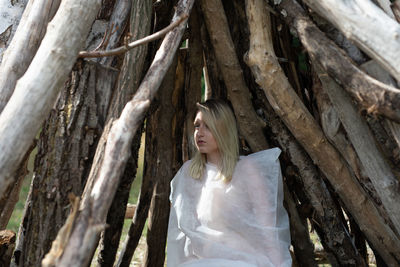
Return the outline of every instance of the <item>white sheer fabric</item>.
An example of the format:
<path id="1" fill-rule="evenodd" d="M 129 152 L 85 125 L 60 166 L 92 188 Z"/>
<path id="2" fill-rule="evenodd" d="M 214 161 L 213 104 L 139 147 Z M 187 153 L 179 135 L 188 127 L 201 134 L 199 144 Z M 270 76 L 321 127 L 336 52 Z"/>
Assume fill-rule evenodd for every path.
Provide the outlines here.
<path id="1" fill-rule="evenodd" d="M 231 183 L 225 183 L 216 177 L 218 172 L 217 167 L 207 163 L 204 177 L 200 180 L 195 180 L 188 175 L 190 161 L 186 162 L 178 172 L 171 183 L 171 209 L 168 230 L 167 253 L 167 267 L 173 267 L 177 266 L 244 267 L 291 266 L 291 259 L 289 251 L 290 237 L 288 216 L 283 206 L 283 200 L 282 177 L 278 157 L 281 149 L 273 148 L 242 157 L 238 161 Z"/>

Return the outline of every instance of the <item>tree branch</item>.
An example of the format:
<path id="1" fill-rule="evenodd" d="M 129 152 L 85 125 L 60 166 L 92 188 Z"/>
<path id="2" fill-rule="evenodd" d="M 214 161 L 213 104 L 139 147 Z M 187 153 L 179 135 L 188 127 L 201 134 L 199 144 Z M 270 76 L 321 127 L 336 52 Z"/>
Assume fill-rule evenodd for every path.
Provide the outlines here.
<path id="1" fill-rule="evenodd" d="M 170 25 L 163 29 L 155 33 L 143 38 L 130 43 L 124 46 L 123 46 L 113 49 L 105 51 L 83 51 L 79 52 L 79 58 L 94 58 L 101 57 L 114 56 L 119 55 L 125 53 L 131 49 L 138 46 L 145 44 L 163 37 L 163 36 L 186 20 L 188 16 L 188 15 L 184 14 L 176 21 L 172 22 Z"/>

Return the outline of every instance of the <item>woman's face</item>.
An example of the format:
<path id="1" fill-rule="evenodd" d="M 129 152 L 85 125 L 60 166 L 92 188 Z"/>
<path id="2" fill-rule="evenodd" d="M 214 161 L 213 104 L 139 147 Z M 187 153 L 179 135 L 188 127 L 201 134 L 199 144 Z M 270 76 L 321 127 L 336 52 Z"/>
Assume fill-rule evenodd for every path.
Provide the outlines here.
<path id="1" fill-rule="evenodd" d="M 215 139 L 208 127 L 204 122 L 203 119 L 203 115 L 201 111 L 199 111 L 196 115 L 194 122 L 194 138 L 196 147 L 200 153 L 206 154 L 207 155 L 207 159 L 210 163 L 211 162 L 215 159 L 219 158 L 219 152 L 217 144 Z"/>

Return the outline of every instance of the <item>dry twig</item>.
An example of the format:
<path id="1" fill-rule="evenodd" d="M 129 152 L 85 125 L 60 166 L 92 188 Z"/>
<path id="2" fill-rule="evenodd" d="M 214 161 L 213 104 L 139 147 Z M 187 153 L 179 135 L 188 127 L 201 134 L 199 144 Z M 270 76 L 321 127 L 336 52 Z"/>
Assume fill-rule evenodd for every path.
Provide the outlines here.
<path id="1" fill-rule="evenodd" d="M 125 53 L 131 49 L 138 46 L 145 44 L 158 39 L 162 37 L 180 24 L 189 16 L 185 14 L 181 16 L 178 20 L 170 24 L 170 25 L 163 29 L 159 31 L 144 38 L 135 41 L 123 46 L 113 49 L 106 51 L 83 51 L 79 52 L 79 58 L 93 58 L 111 56 L 119 55 Z"/>

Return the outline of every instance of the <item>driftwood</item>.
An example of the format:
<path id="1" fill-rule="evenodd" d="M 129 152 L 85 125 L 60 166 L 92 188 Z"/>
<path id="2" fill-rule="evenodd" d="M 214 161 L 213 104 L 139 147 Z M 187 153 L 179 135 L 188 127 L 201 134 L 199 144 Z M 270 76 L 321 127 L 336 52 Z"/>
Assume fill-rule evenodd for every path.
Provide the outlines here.
<path id="1" fill-rule="evenodd" d="M 47 25 L 56 12 L 61 1 L 59 0 L 54 1 L 50 0 L 41 0 L 37 1 L 29 1 L 26 7 L 15 35 L 10 44 L 3 57 L 2 63 L 0 67 L 0 115 L 14 91 L 17 81 L 25 72 L 28 68 L 37 50 L 46 31 Z"/>
<path id="2" fill-rule="evenodd" d="M 331 146 L 319 127 L 292 89 L 280 67 L 273 50 L 270 33 L 269 17 L 262 1 L 253 0 L 247 2 L 247 12 L 250 28 L 250 48 L 247 61 L 252 70 L 257 82 L 263 89 L 268 99 L 275 111 L 281 118 L 292 133 L 308 153 L 315 163 L 326 176 L 353 216 L 366 236 L 379 252 L 388 264 L 396 264 L 399 260 L 396 255 L 400 255 L 400 248 L 398 239 L 391 229 L 385 224 L 372 202 L 351 175 L 335 148 Z"/>
<path id="3" fill-rule="evenodd" d="M 231 102 L 238 122 L 239 130 L 242 135 L 246 137 L 252 151 L 258 151 L 268 147 L 263 131 L 264 124 L 258 117 L 252 106 L 250 93 L 244 79 L 243 72 L 241 68 L 236 54 L 234 45 L 230 35 L 228 24 L 221 0 L 201 0 L 201 6 L 206 24 L 215 53 L 216 58 L 227 88 L 228 98 Z"/>
<path id="4" fill-rule="evenodd" d="M 142 121 L 151 101 L 154 97 L 161 83 L 162 78 L 166 72 L 180 43 L 186 24 L 184 23 L 167 34 L 161 46 L 158 51 L 152 64 L 133 99 L 127 103 L 121 115 L 111 128 L 105 149 L 105 155 L 98 174 L 91 190 L 86 190 L 88 196 L 82 204 L 84 208 L 76 219 L 72 232 L 63 254 L 57 261 L 58 266 L 86 266 L 90 260 L 98 241 L 98 230 L 100 225 L 104 224 L 110 205 L 110 201 L 114 196 L 119 181 L 130 153 L 129 150 L 132 139 Z M 178 4 L 173 20 L 175 21 L 183 14 L 189 14 L 194 1 L 183 2 L 181 0 Z"/>
<path id="5" fill-rule="evenodd" d="M 63 84 L 67 77 L 77 57 L 77 54 L 83 45 L 82 36 L 86 36 L 100 6 L 101 1 L 97 0 L 88 1 L 68 0 L 62 2 L 58 11 L 48 28 L 47 32 L 30 66 L 18 83 L 13 95 L 0 116 L 0 134 L 2 138 L 0 144 L 1 153 L 0 158 L 0 199 L 7 189 L 15 180 L 14 174 L 27 150 L 32 142 L 44 119 L 51 109 Z M 72 8 L 77 5 L 81 5 L 80 9 Z"/>
<path id="6" fill-rule="evenodd" d="M 333 1 L 335 0 L 327 0 L 315 1 L 305 0 L 305 3 L 320 15 L 324 17 L 333 24 L 345 34 L 347 38 L 353 41 L 365 52 L 372 58 L 376 60 L 400 82 L 400 62 L 396 59 L 400 57 L 400 44 L 398 41 L 400 29 L 400 25 L 394 20 L 388 16 L 385 12 L 370 1 L 357 0 L 350 2 L 343 0 Z"/>
<path id="7" fill-rule="evenodd" d="M 324 35 L 309 19 L 301 8 L 296 6 L 293 1 L 284 0 L 280 5 L 285 14 L 284 18 L 287 23 L 296 29 L 303 44 L 311 56 L 317 60 L 328 73 L 330 76 L 335 77 L 354 98 L 370 113 L 378 113 L 398 122 L 400 122 L 400 90 L 380 82 L 367 75 L 352 63 L 337 46 Z"/>

